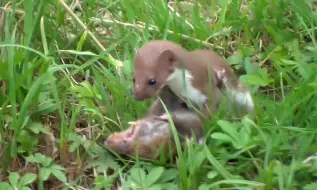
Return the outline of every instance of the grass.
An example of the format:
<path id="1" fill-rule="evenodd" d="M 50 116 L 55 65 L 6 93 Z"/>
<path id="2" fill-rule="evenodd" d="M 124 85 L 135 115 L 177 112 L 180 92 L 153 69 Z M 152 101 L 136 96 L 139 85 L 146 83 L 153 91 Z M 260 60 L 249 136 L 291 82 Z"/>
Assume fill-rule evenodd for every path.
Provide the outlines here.
<path id="1" fill-rule="evenodd" d="M 196 189 L 200 190 L 215 189 L 317 189 L 317 162 L 311 156 L 316 152 L 317 96 L 316 74 L 317 52 L 317 0 L 260 0 L 212 1 L 200 0 L 194 4 L 187 0 L 176 2 L 123 0 L 83 1 L 1 0 L 0 5 L 0 76 L 1 80 L 0 101 L 0 140 L 1 188 L 34 189 L 116 189 L 117 183 L 124 189 Z M 132 83 L 131 76 L 135 50 L 150 39 L 168 39 L 178 43 L 189 49 L 203 48 L 212 49 L 225 57 L 239 75 L 241 80 L 250 87 L 256 103 L 257 117 L 253 120 L 245 117 L 240 120 L 232 121 L 223 116 L 213 118 L 204 125 L 206 144 L 202 146 L 189 143 L 183 153 L 180 163 L 151 162 L 131 159 L 113 154 L 104 148 L 102 143 L 109 134 L 127 128 L 128 122 L 142 117 L 151 101 L 138 102 L 133 99 L 131 92 Z"/>

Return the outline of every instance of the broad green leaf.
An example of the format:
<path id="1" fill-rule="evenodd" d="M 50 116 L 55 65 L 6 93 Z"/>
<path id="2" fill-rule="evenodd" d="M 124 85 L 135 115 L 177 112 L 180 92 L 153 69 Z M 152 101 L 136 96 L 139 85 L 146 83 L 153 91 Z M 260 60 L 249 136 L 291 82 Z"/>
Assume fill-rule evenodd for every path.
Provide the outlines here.
<path id="1" fill-rule="evenodd" d="M 286 65 L 289 66 L 293 66 L 297 65 L 297 62 L 292 60 L 284 59 L 278 60 L 281 62 L 286 66 Z"/>
<path id="2" fill-rule="evenodd" d="M 140 185 L 145 182 L 146 175 L 144 170 L 141 168 L 132 168 L 130 172 L 131 173 L 130 176 L 138 185 Z"/>
<path id="3" fill-rule="evenodd" d="M 69 148 L 70 152 L 74 152 L 81 144 L 82 146 L 83 140 L 79 135 L 78 135 L 74 133 L 69 133 L 67 139 L 68 137 L 68 140 L 73 142 L 70 146 Z"/>
<path id="4" fill-rule="evenodd" d="M 9 190 L 13 189 L 12 188 L 9 183 L 4 182 L 0 182 L 0 189 Z"/>
<path id="5" fill-rule="evenodd" d="M 51 170 L 47 168 L 40 168 L 39 171 L 39 177 L 41 181 L 46 181 L 48 179 L 51 174 Z"/>
<path id="6" fill-rule="evenodd" d="M 67 139 L 70 141 L 81 141 L 82 140 L 81 136 L 80 136 L 75 133 L 68 133 Z"/>
<path id="7" fill-rule="evenodd" d="M 93 96 L 93 91 L 92 86 L 89 82 L 85 80 L 85 82 L 84 80 L 81 84 L 83 88 L 84 87 L 87 91 L 88 92 L 92 95 L 90 96 Z"/>
<path id="8" fill-rule="evenodd" d="M 21 152 L 29 152 L 35 150 L 36 146 L 38 143 L 38 137 L 36 136 L 30 135 L 26 130 L 22 130 L 20 134 L 19 135 L 17 140 L 20 144 L 18 148 L 18 151 Z"/>
<path id="9" fill-rule="evenodd" d="M 308 184 L 303 187 L 303 190 L 316 190 L 317 188 L 317 182 L 313 182 L 313 183 Z"/>
<path id="10" fill-rule="evenodd" d="M 35 159 L 34 155 L 30 155 L 26 157 L 25 156 L 25 160 L 28 162 L 35 163 L 37 163 L 35 160 Z"/>
<path id="11" fill-rule="evenodd" d="M 242 124 L 243 124 L 241 129 L 240 132 L 240 136 L 243 142 L 245 142 L 242 144 L 246 145 L 249 141 L 251 137 L 251 125 L 255 125 L 249 118 L 245 117 L 242 120 Z"/>
<path id="12" fill-rule="evenodd" d="M 165 184 L 160 184 L 163 189 L 165 190 L 174 189 L 172 190 L 177 189 L 177 184 L 175 183 L 163 183 Z"/>
<path id="13" fill-rule="evenodd" d="M 233 66 L 237 65 L 240 65 L 243 61 L 243 56 L 241 52 L 236 52 L 238 53 L 227 58 L 227 60 L 230 65 L 235 65 Z"/>
<path id="14" fill-rule="evenodd" d="M 259 64 L 253 63 L 250 62 L 250 57 L 245 57 L 243 60 L 244 66 L 247 73 L 248 74 L 257 74 L 261 72 L 261 68 L 257 65 Z"/>
<path id="15" fill-rule="evenodd" d="M 32 173 L 28 173 L 26 174 L 21 178 L 20 182 L 20 186 L 24 186 L 30 184 L 35 181 L 35 180 L 37 176 L 38 175 L 36 175 Z"/>
<path id="16" fill-rule="evenodd" d="M 179 174 L 178 170 L 173 168 L 172 168 L 165 170 L 165 172 L 161 176 L 158 181 L 160 183 L 165 183 L 176 178 Z"/>
<path id="17" fill-rule="evenodd" d="M 11 172 L 13 173 L 10 173 L 9 177 L 9 181 L 12 186 L 18 186 L 18 182 L 20 177 L 19 173 L 15 172 Z"/>
<path id="18" fill-rule="evenodd" d="M 228 135 L 223 133 L 219 133 L 218 132 L 211 134 L 211 138 L 220 140 L 226 142 L 234 142 L 234 139 Z"/>
<path id="19" fill-rule="evenodd" d="M 265 80 L 258 74 L 248 74 L 240 76 L 240 79 L 244 84 L 249 85 L 268 86 L 267 85 L 271 82 L 266 80 Z"/>
<path id="20" fill-rule="evenodd" d="M 38 122 L 35 122 L 31 123 L 28 127 L 30 130 L 36 134 L 39 134 L 41 132 L 45 134 L 49 134 L 49 130 L 44 127 L 43 124 L 42 124 Z"/>
<path id="21" fill-rule="evenodd" d="M 162 167 L 156 167 L 151 169 L 146 177 L 146 184 L 147 186 L 151 186 L 153 184 L 160 178 L 164 171 L 164 168 Z"/>
<path id="22" fill-rule="evenodd" d="M 59 170 L 65 171 L 64 170 L 66 169 L 61 166 L 57 164 L 52 164 L 54 165 L 50 166 L 50 169 Z"/>
<path id="23" fill-rule="evenodd" d="M 239 148 L 244 148 L 242 147 L 246 146 L 249 141 L 250 137 L 250 133 L 246 130 L 246 127 L 242 127 L 240 131 L 240 137 L 241 141 L 237 142 L 241 145 L 240 146 Z"/>
<path id="24" fill-rule="evenodd" d="M 66 182 L 67 180 L 67 178 L 65 174 L 59 170 L 53 169 L 51 171 L 54 176 L 58 179 L 63 182 Z"/>
<path id="25" fill-rule="evenodd" d="M 71 89 L 73 91 L 79 93 L 80 97 L 94 97 L 94 96 L 90 90 L 90 89 L 85 88 L 80 86 L 72 86 Z"/>
<path id="26" fill-rule="evenodd" d="M 162 190 L 162 185 L 160 184 L 156 184 L 150 187 L 147 187 L 148 190 Z"/>
<path id="27" fill-rule="evenodd" d="M 81 144 L 81 141 L 72 141 L 74 142 L 70 145 L 69 150 L 70 152 L 74 152 Z"/>
<path id="28" fill-rule="evenodd" d="M 33 190 L 29 187 L 22 187 L 21 190 Z"/>
<path id="29" fill-rule="evenodd" d="M 57 110 L 57 106 L 56 103 L 51 102 L 47 102 L 42 104 L 41 104 L 38 106 L 37 107 L 33 113 L 31 114 L 34 115 L 42 115 L 46 114 L 51 113 L 56 110 Z"/>
<path id="30" fill-rule="evenodd" d="M 218 172 L 216 171 L 211 171 L 209 172 L 208 172 L 207 176 L 210 180 L 211 179 L 215 178 L 218 174 Z"/>
<path id="31" fill-rule="evenodd" d="M 36 153 L 34 156 L 34 161 L 41 164 L 45 167 L 47 167 L 51 164 L 52 160 L 50 157 L 46 157 L 46 156 L 40 153 Z"/>
<path id="32" fill-rule="evenodd" d="M 234 124 L 224 120 L 220 120 L 216 123 L 222 128 L 222 130 L 228 134 L 235 140 L 239 139 L 239 134 L 237 130 L 236 131 L 237 126 Z"/>
<path id="33" fill-rule="evenodd" d="M 198 189 L 199 190 L 210 190 L 209 185 L 207 184 L 201 184 Z"/>
<path id="34" fill-rule="evenodd" d="M 196 151 L 198 152 L 192 152 L 192 155 L 193 153 L 195 159 L 194 159 L 191 167 L 194 168 L 200 168 L 202 166 L 203 162 L 206 158 L 206 156 L 203 150 L 198 151 L 200 152 Z"/>
<path id="35" fill-rule="evenodd" d="M 248 127 L 247 128 L 247 129 L 249 133 L 251 132 L 251 128 L 252 126 L 256 127 L 256 125 L 250 118 L 246 116 L 247 117 L 243 117 L 242 122 L 243 125 Z"/>

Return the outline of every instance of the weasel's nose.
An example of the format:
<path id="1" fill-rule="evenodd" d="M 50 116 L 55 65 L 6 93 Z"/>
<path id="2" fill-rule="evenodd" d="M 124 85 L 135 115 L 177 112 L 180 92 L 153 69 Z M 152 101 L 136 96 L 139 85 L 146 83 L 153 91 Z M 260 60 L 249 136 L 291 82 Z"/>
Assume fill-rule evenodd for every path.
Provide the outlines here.
<path id="1" fill-rule="evenodd" d="M 133 91 L 133 95 L 135 99 L 135 100 L 139 101 L 143 101 L 143 100 L 147 99 L 147 96 L 145 92 L 143 91 L 134 89 Z"/>
<path id="2" fill-rule="evenodd" d="M 142 96 L 138 96 L 134 95 L 135 99 L 135 100 L 140 101 L 146 100 L 144 99 L 146 98 Z"/>

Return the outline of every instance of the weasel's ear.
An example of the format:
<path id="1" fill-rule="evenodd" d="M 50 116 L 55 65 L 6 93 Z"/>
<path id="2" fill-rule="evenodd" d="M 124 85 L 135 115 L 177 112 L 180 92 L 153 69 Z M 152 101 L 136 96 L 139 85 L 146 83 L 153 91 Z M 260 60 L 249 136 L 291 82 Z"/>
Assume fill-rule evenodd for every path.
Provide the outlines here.
<path id="1" fill-rule="evenodd" d="M 159 58 L 160 64 L 164 65 L 167 68 L 169 68 L 173 70 L 175 68 L 176 64 L 177 60 L 178 62 L 178 58 L 177 56 L 172 50 L 168 49 L 163 51 L 159 54 Z"/>

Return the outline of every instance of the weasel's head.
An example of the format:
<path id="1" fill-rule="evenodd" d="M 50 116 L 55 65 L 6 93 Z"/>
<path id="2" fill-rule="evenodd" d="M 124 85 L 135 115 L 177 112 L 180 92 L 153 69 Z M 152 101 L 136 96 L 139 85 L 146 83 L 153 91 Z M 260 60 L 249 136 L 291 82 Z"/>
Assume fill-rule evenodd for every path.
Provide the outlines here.
<path id="1" fill-rule="evenodd" d="M 135 99 L 141 101 L 152 97 L 157 94 L 158 91 L 166 84 L 167 80 L 171 75 L 174 71 L 177 63 L 179 59 L 178 58 L 175 52 L 167 47 L 155 47 L 151 43 L 140 48 L 136 55 L 135 60 L 133 79 L 133 91 Z"/>

